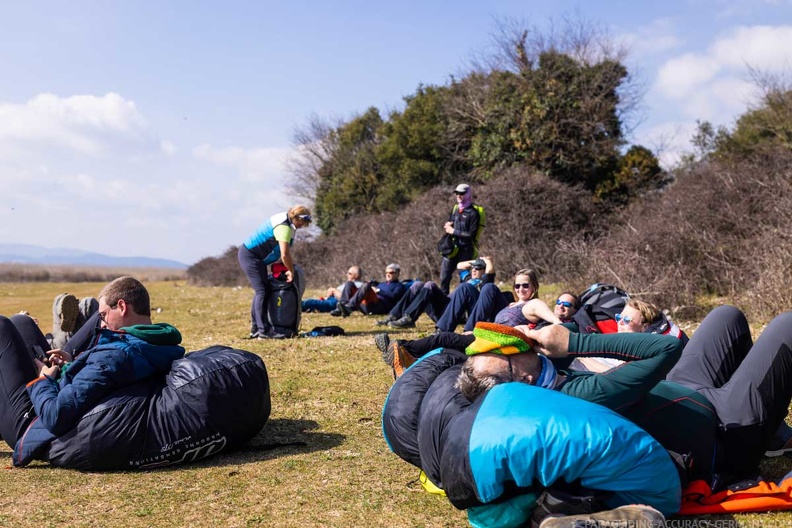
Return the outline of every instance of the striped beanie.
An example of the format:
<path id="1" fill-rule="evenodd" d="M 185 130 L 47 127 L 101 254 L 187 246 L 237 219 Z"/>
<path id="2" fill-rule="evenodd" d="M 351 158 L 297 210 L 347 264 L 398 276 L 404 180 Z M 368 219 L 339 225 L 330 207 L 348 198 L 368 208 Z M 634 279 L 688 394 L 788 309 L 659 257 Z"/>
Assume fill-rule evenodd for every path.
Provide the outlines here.
<path id="1" fill-rule="evenodd" d="M 505 355 L 512 355 L 530 351 L 533 341 L 520 331 L 512 327 L 500 324 L 484 322 L 480 322 L 475 325 L 473 333 L 475 337 L 475 341 L 465 349 L 466 355 L 474 355 L 484 353 L 493 353 Z"/>

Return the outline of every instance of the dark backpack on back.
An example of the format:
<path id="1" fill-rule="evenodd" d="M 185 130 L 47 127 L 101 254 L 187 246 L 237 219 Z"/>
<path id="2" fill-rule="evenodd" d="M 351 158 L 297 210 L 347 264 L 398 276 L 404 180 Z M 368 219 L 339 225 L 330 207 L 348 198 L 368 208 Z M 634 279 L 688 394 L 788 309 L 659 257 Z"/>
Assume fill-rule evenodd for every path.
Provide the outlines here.
<path id="1" fill-rule="evenodd" d="M 271 293 L 269 298 L 268 309 L 268 315 L 270 323 L 273 327 L 274 332 L 286 335 L 288 337 L 293 337 L 298 334 L 301 318 L 301 301 L 297 285 L 293 282 L 287 282 L 273 277 L 269 277 Z"/>
<path id="2" fill-rule="evenodd" d="M 572 318 L 577 325 L 581 333 L 615 333 L 617 329 L 615 315 L 621 312 L 629 298 L 629 294 L 617 286 L 601 283 L 595 283 L 579 295 L 579 308 Z"/>

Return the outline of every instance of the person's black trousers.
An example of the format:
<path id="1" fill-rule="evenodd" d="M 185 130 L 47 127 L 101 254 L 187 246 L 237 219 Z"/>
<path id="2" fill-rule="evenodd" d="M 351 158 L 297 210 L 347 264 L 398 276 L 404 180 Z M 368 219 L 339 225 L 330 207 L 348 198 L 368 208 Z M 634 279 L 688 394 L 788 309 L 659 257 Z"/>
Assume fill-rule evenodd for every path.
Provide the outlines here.
<path id="1" fill-rule="evenodd" d="M 728 470 L 738 475 L 748 475 L 755 471 L 776 430 L 787 415 L 792 395 L 792 312 L 783 313 L 772 320 L 753 345 L 746 317 L 737 308 L 722 305 L 708 314 L 685 348 L 679 361 L 668 375 L 667 379 L 698 391 L 713 404 L 721 424 L 719 437 L 722 443 L 721 461 Z"/>

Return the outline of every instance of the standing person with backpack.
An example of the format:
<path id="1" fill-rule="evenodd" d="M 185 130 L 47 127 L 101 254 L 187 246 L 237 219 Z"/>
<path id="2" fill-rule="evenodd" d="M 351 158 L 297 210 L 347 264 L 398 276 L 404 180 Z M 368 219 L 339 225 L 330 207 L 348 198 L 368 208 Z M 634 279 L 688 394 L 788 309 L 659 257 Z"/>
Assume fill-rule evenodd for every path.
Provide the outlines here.
<path id="1" fill-rule="evenodd" d="M 473 204 L 471 186 L 462 182 L 453 191 L 456 196 L 456 203 L 448 220 L 444 225 L 444 232 L 454 239 L 454 248 L 448 253 L 443 255 L 440 277 L 440 289 L 445 295 L 449 294 L 452 276 L 459 262 L 476 259 L 478 255 L 479 239 L 485 225 L 485 217 L 483 207 Z"/>
<path id="2" fill-rule="evenodd" d="M 285 212 L 276 214 L 259 226 L 257 230 L 239 247 L 238 254 L 239 263 L 255 292 L 251 308 L 251 338 L 265 339 L 286 337 L 285 335 L 275 332 L 268 318 L 268 300 L 271 294 L 271 285 L 269 279 L 268 266 L 280 262 L 285 268 L 285 281 L 290 284 L 295 278 L 296 274 L 290 248 L 293 243 L 297 229 L 309 226 L 312 220 L 310 210 L 302 205 L 297 205 Z"/>

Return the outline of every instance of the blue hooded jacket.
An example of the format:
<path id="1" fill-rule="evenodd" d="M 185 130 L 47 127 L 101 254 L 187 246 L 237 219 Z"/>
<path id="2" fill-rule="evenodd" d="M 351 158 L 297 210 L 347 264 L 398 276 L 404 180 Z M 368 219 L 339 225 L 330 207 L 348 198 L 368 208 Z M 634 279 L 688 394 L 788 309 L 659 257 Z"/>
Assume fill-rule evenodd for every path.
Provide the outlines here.
<path id="1" fill-rule="evenodd" d="M 62 374 L 59 382 L 48 376 L 38 378 L 29 383 L 27 389 L 37 415 L 15 446 L 13 460 L 14 466 L 24 466 L 34 459 L 42 457 L 52 440 L 66 433 L 74 427 L 81 417 L 106 396 L 114 391 L 143 379 L 168 372 L 173 361 L 183 357 L 185 350 L 180 346 L 181 336 L 176 328 L 168 324 L 160 323 L 149 325 L 138 325 L 115 331 L 104 329 L 99 332 L 97 344 L 79 355 Z"/>

